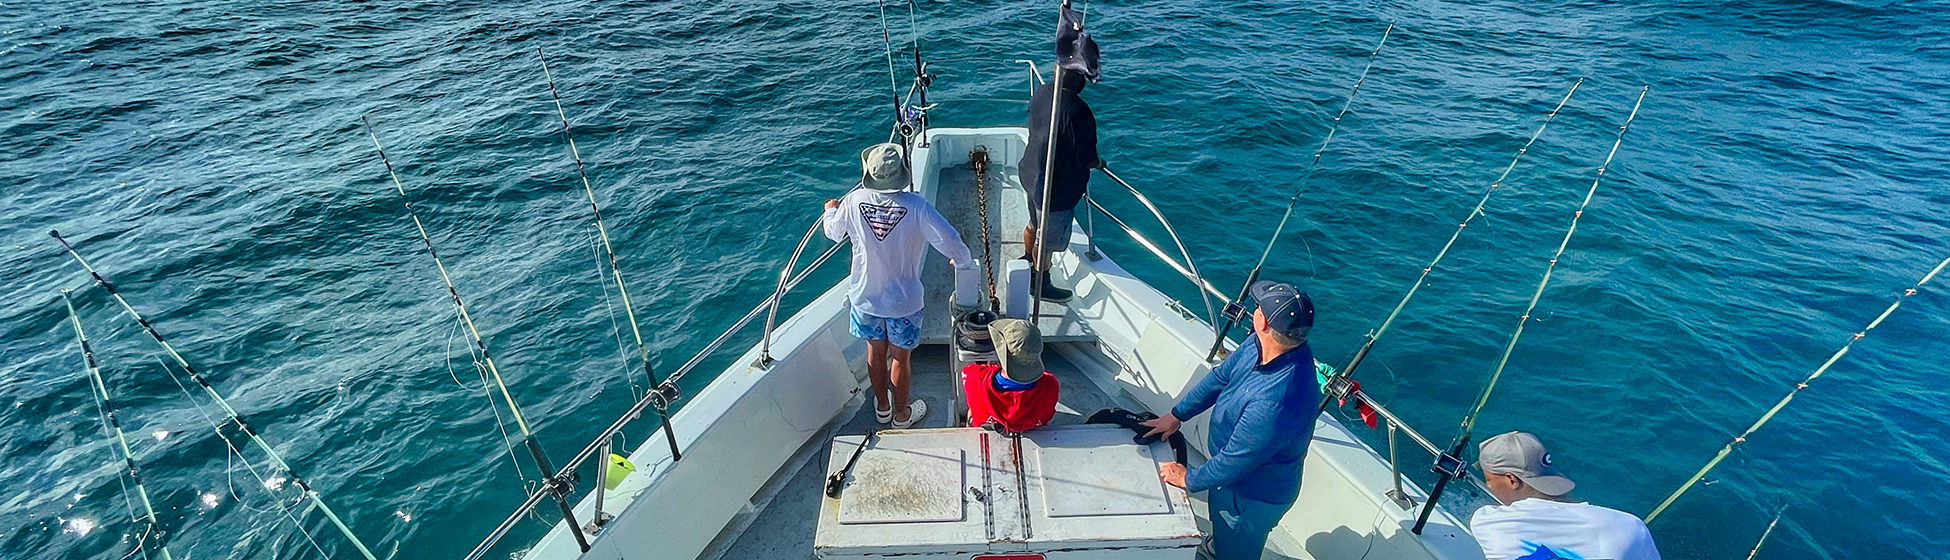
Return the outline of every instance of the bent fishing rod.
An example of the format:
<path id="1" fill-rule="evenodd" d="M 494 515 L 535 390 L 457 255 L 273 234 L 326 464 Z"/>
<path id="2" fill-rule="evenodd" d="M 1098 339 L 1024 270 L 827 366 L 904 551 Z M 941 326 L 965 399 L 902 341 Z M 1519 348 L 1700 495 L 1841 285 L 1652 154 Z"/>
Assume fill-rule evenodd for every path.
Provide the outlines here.
<path id="1" fill-rule="evenodd" d="M 1483 212 L 1493 193 L 1502 185 L 1530 148 L 1540 137 L 1582 84 L 1583 78 L 1578 78 L 1529 138 L 1516 152 L 1511 162 L 1485 190 L 1475 207 L 1461 220 L 1453 233 L 1429 263 L 1421 269 L 1420 275 L 1379 325 L 1367 334 L 1363 343 L 1348 362 L 1322 386 L 1334 389 L 1330 392 L 1338 396 L 1352 386 L 1344 383 L 1363 362 L 1379 339 L 1390 327 L 1405 307 L 1425 284 L 1428 277 L 1447 255 L 1469 224 Z M 1323 412 L 1333 399 L 1323 398 L 1318 406 Z"/>
<path id="2" fill-rule="evenodd" d="M 1466 466 L 1461 457 L 1472 436 L 1472 431 L 1488 399 L 1496 387 L 1525 328 L 1550 281 L 1554 271 L 1570 241 L 1577 231 L 1580 220 L 1594 198 L 1605 174 L 1622 144 L 1623 137 L 1636 117 L 1649 90 L 1649 85 L 1642 88 L 1626 120 L 1618 129 L 1614 141 L 1603 162 L 1597 169 L 1593 182 L 1572 216 L 1564 235 L 1548 263 L 1500 356 L 1491 369 L 1487 382 L 1462 422 L 1457 436 L 1448 452 L 1438 457 L 1434 470 L 1440 475 L 1410 532 L 1420 535 L 1440 496 L 1450 481 L 1463 475 Z"/>
<path id="3" fill-rule="evenodd" d="M 367 560 L 377 560 L 373 553 L 324 501 L 310 483 L 287 463 L 284 459 L 216 389 L 210 381 L 178 352 L 147 319 L 134 309 L 106 278 L 90 265 L 58 231 L 50 229 L 49 233 L 66 251 L 145 331 L 225 413 L 228 420 L 235 423 L 240 431 L 266 455 L 274 468 L 289 475 L 290 481 L 302 490 L 302 494 L 348 539 Z"/>
<path id="4" fill-rule="evenodd" d="M 537 46 L 537 53 L 563 128 L 564 137 L 576 166 L 608 264 L 637 347 L 645 376 L 649 381 L 653 393 L 660 396 L 653 403 L 674 462 L 682 459 L 668 412 L 670 401 L 674 400 L 674 387 L 668 393 L 657 378 L 650 352 L 644 340 L 619 264 L 619 258 L 615 252 L 583 162 L 572 135 L 572 129 L 541 48 Z"/>
<path id="5" fill-rule="evenodd" d="M 431 241 L 423 222 L 366 117 L 362 115 L 361 120 L 382 160 L 392 182 L 416 228 L 425 248 L 433 260 L 454 305 L 482 360 L 484 366 L 490 374 L 521 433 L 523 442 L 536 466 L 547 478 L 543 480 L 544 489 L 556 499 L 564 517 L 572 528 L 579 528 L 573 509 L 567 498 L 574 485 L 570 478 L 556 473 L 513 398 L 461 296 Z M 586 553 L 590 548 L 587 538 L 580 529 L 571 531 L 581 551 Z"/>
<path id="6" fill-rule="evenodd" d="M 1950 266 L 1950 257 L 1946 257 L 1898 297 L 1884 310 L 1860 330 L 1850 335 L 1846 342 L 1753 423 L 1723 446 L 1708 462 L 1644 517 L 1647 523 L 1652 522 L 1724 460 L 1738 445 L 1746 442 L 1749 437 L 1764 426 L 1803 390 L 1827 371 L 1851 350 L 1852 346 L 1881 324 L 1907 300 L 1918 293 L 1924 286 Z"/>
<path id="7" fill-rule="evenodd" d="M 1252 268 L 1237 295 L 1222 311 L 1222 324 L 1215 329 L 1215 339 L 1205 359 L 1209 363 L 1222 350 L 1230 330 L 1245 317 L 1244 303 L 1247 299 L 1251 286 L 1255 283 L 1294 212 L 1299 197 L 1317 170 L 1324 152 L 1333 140 L 1344 117 L 1348 113 L 1359 90 L 1372 69 L 1380 51 L 1385 45 L 1395 24 L 1391 21 L 1386 28 L 1378 44 L 1370 53 L 1366 65 L 1347 95 L 1343 106 L 1333 119 L 1329 130 L 1312 157 L 1304 175 L 1295 184 L 1282 218 L 1266 244 L 1256 265 Z"/>
<path id="8" fill-rule="evenodd" d="M 83 354 L 84 367 L 90 378 L 94 395 L 100 408 L 104 430 L 112 435 L 127 474 L 132 480 L 144 514 L 139 518 L 147 523 L 147 531 L 136 537 L 134 546 L 146 556 L 149 538 L 152 534 L 164 560 L 173 560 L 149 494 L 142 480 L 141 473 L 118 417 L 113 401 L 110 397 L 88 338 L 83 329 L 68 290 L 63 289 L 61 294 Z M 127 488 L 124 486 L 124 498 L 127 499 Z"/>

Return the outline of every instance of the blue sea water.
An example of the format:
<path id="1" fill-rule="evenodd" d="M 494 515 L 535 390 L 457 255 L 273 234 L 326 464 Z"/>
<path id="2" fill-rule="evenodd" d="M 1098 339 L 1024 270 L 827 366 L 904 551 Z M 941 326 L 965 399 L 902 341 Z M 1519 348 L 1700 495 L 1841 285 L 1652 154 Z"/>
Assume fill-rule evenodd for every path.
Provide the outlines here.
<path id="1" fill-rule="evenodd" d="M 450 559 L 466 552 L 524 497 L 516 468 L 449 302 L 358 119 L 369 115 L 541 441 L 558 459 L 573 453 L 628 406 L 633 389 L 583 201 L 534 50 L 550 57 L 661 372 L 674 368 L 761 298 L 819 203 L 852 183 L 855 150 L 887 134 L 887 70 L 876 3 L 853 1 L 186 2 L 0 2 L 0 456 L 0 557 L 123 558 L 134 531 L 58 290 L 74 293 L 177 557 L 346 558 L 355 553 L 315 512 L 292 506 L 317 546 L 277 509 L 294 490 L 267 490 L 245 467 L 266 468 L 256 449 L 232 455 L 206 418 L 212 403 L 170 381 L 154 345 L 44 234 L 63 230 L 384 557 Z M 1588 79 L 1360 371 L 1362 383 L 1430 437 L 1446 442 L 1483 381 L 1641 85 L 1652 88 L 1476 430 L 1480 436 L 1520 428 L 1544 438 L 1585 499 L 1642 515 L 1949 251 L 1950 7 L 1940 2 L 1203 2 L 1168 0 L 1089 5 L 1087 21 L 1103 47 L 1105 80 L 1089 89 L 1108 161 L 1162 204 L 1217 285 L 1241 282 L 1385 25 L 1397 26 L 1312 178 L 1265 275 L 1299 283 L 1317 299 L 1316 355 L 1338 364 L 1373 328 L 1574 79 Z M 1926 286 L 1651 528 L 1668 559 L 1744 556 L 1780 505 L 1788 510 L 1760 558 L 1943 557 L 1950 535 L 1932 511 L 1950 481 L 1949 295 Z M 1026 59 L 1046 60 L 1051 2 L 920 2 L 914 20 L 938 76 L 936 125 L 1020 124 Z M 1125 239 L 1104 235 L 1105 252 L 1180 299 L 1197 300 L 1188 284 Z M 515 551 L 547 528 L 542 519 L 522 524 L 501 551 Z M 1101 202 L 1127 217 L 1144 210 L 1101 183 Z M 889 10 L 894 41 L 909 41 L 905 5 Z"/>

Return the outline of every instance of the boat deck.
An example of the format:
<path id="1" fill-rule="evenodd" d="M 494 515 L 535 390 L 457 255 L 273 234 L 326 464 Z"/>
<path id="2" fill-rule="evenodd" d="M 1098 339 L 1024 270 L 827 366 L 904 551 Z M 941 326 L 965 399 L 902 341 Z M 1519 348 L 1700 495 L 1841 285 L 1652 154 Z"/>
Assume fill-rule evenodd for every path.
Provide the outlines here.
<path id="1" fill-rule="evenodd" d="M 990 251 L 998 264 L 1024 257 L 1023 232 L 1029 221 L 1027 198 L 1013 162 L 991 161 L 987 185 L 989 189 Z M 939 171 L 935 177 L 934 204 L 956 229 L 979 261 L 984 258 L 979 194 L 975 186 L 975 173 L 966 162 Z M 949 342 L 951 329 L 950 306 L 935 303 L 952 301 L 954 276 L 946 259 L 933 254 L 924 265 L 922 276 L 927 288 L 927 306 L 922 327 L 922 341 L 931 344 Z M 1046 341 L 1091 341 L 1096 337 L 1062 304 L 1045 301 L 1039 325 Z M 1071 285 L 1057 270 L 1057 285 Z M 983 262 L 983 274 L 990 274 L 991 263 Z"/>
<path id="2" fill-rule="evenodd" d="M 721 544 L 708 558 L 739 559 L 813 559 L 813 545 L 827 466 L 824 460 L 833 435 L 860 435 L 881 427 L 874 419 L 870 406 L 857 404 L 857 408 L 826 437 L 817 438 L 795 456 L 795 462 L 784 467 L 792 473 L 780 473 L 753 503 L 746 525 L 733 541 Z M 1046 364 L 1059 381 L 1061 389 L 1057 413 L 1050 425 L 1079 425 L 1094 411 L 1116 407 L 1139 410 L 1135 403 L 1125 402 L 1106 393 L 1085 370 L 1066 358 L 1066 354 L 1089 350 L 1081 343 L 1060 352 L 1053 346 L 1045 355 Z M 949 409 L 954 394 L 947 347 L 926 344 L 915 352 L 913 397 L 927 401 L 931 411 L 920 427 L 950 427 Z M 1210 531 L 1202 497 L 1194 496 L 1194 508 L 1201 530 Z M 1275 559 L 1289 558 L 1270 551 L 1264 557 Z"/>

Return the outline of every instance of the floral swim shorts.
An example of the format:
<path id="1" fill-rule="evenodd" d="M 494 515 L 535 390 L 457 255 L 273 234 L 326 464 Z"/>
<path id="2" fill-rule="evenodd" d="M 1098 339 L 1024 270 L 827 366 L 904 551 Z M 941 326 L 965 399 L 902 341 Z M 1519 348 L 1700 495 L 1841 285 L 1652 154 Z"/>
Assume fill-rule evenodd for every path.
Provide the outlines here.
<path id="1" fill-rule="evenodd" d="M 888 340 L 892 345 L 905 349 L 913 349 L 919 345 L 919 326 L 922 320 L 923 312 L 917 312 L 910 316 L 897 318 L 885 318 L 864 313 L 856 309 L 850 309 L 850 321 L 849 332 L 857 338 L 865 340 Z"/>

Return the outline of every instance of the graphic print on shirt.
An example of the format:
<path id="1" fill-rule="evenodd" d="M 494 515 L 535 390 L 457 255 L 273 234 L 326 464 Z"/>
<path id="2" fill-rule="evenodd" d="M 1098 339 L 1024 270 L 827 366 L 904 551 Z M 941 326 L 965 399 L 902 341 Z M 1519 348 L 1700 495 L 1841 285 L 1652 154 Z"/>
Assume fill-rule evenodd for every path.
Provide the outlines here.
<path id="1" fill-rule="evenodd" d="M 909 211 L 904 207 L 892 204 L 886 205 L 880 205 L 864 202 L 859 203 L 861 217 L 874 234 L 877 240 L 884 241 L 891 232 Z"/>
<path id="2" fill-rule="evenodd" d="M 1522 541 L 1525 548 L 1533 548 L 1530 553 L 1520 557 L 1515 560 L 1583 560 L 1580 556 L 1568 551 L 1559 551 L 1551 549 L 1548 545 L 1526 541 Z"/>

